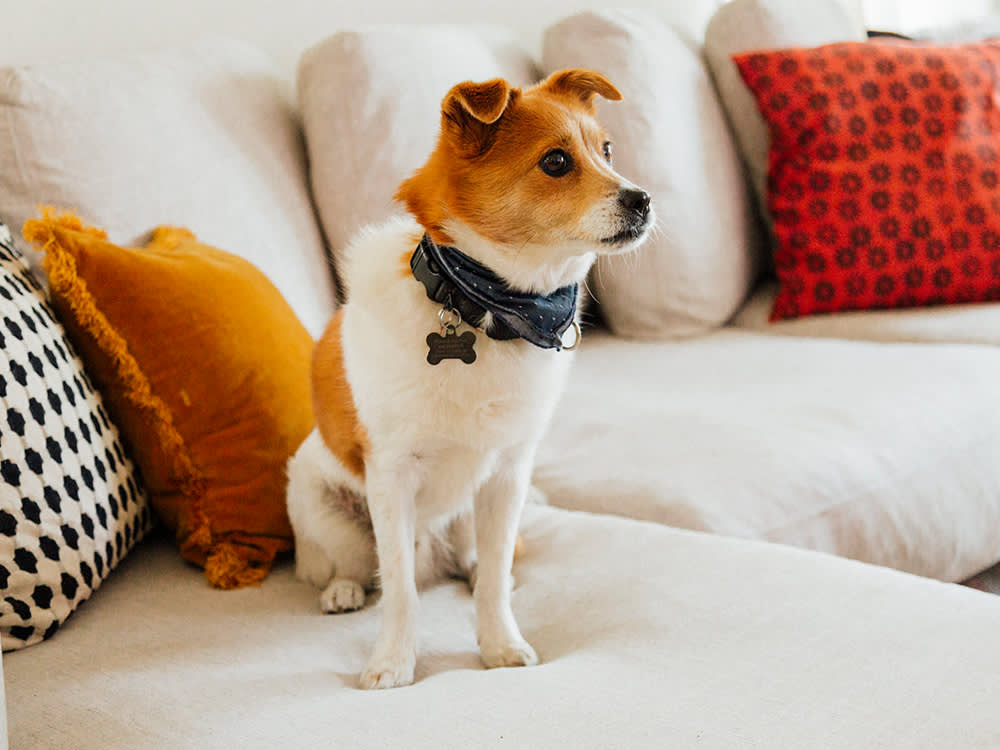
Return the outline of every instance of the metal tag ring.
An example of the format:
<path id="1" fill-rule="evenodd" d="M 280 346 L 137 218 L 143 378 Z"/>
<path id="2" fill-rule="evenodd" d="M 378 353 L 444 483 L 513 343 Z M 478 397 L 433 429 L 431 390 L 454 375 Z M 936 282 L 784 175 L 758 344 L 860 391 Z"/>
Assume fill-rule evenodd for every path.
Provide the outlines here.
<path id="1" fill-rule="evenodd" d="M 576 349 L 582 338 L 582 332 L 579 323 L 575 320 L 573 320 L 571 326 L 575 333 L 575 336 L 572 345 L 563 344 L 561 348 L 567 351 L 572 351 Z"/>
<path id="2" fill-rule="evenodd" d="M 438 315 L 440 324 L 443 330 L 454 331 L 462 324 L 462 318 L 460 312 L 456 309 L 452 307 L 442 307 L 439 311 Z"/>

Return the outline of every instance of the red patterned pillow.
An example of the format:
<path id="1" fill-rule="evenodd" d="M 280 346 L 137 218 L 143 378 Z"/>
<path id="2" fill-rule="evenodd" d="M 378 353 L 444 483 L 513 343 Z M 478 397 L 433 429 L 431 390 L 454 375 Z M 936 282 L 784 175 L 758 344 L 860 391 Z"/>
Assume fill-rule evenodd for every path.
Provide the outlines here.
<path id="1" fill-rule="evenodd" d="M 780 286 L 771 320 L 835 311 L 1000 300 L 1000 87 L 1000 40 L 950 47 L 894 42 L 841 43 L 810 49 L 791 49 L 738 55 L 733 58 L 757 101 L 771 132 L 768 196 L 776 243 L 775 264 Z"/>

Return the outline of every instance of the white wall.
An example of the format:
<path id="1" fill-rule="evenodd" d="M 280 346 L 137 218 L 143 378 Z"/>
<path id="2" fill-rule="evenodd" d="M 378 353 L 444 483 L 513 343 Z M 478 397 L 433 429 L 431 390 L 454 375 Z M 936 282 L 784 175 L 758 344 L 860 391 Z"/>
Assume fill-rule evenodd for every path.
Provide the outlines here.
<path id="1" fill-rule="evenodd" d="M 337 30 L 376 24 L 425 22 L 442 23 L 485 23 L 506 25 L 522 33 L 530 50 L 536 48 L 542 30 L 550 23 L 585 7 L 606 7 L 609 3 L 591 0 L 0 0 L 0 65 L 71 59 L 93 54 L 167 45 L 206 31 L 248 39 L 272 54 L 286 70 L 292 70 L 302 50 Z M 653 8 L 702 30 L 710 15 L 723 0 L 623 0 L 622 5 Z"/>
<path id="2" fill-rule="evenodd" d="M 521 32 L 529 49 L 536 51 L 542 30 L 551 22 L 580 9 L 613 5 L 652 8 L 699 35 L 719 0 L 555 0 L 0 0 L 0 66 L 62 60 L 168 45 L 208 32 L 248 39 L 270 53 L 290 76 L 302 50 L 337 30 L 376 24 L 430 22 L 502 24 Z M 856 9 L 863 2 L 868 26 L 910 30 L 952 19 L 972 18 L 996 7 L 1000 0 L 842 0 Z"/>
<path id="3" fill-rule="evenodd" d="M 910 32 L 976 18 L 997 11 L 1000 4 L 995 0 L 865 0 L 865 19 L 869 28 L 896 30 Z"/>

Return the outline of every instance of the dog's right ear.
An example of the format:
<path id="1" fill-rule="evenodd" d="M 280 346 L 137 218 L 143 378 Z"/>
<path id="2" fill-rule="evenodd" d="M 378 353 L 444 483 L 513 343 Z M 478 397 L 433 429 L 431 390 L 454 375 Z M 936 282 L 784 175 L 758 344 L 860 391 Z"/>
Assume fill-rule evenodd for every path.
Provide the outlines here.
<path id="1" fill-rule="evenodd" d="M 595 71 L 583 69 L 567 69 L 552 73 L 548 78 L 541 82 L 538 86 L 561 95 L 568 96 L 581 104 L 588 110 L 592 112 L 594 108 L 594 97 L 599 95 L 606 99 L 613 101 L 620 101 L 623 97 L 617 88 L 602 74 Z"/>
<path id="2" fill-rule="evenodd" d="M 497 78 L 481 83 L 468 81 L 455 85 L 445 97 L 442 103 L 442 130 L 464 155 L 479 155 L 490 147 L 497 123 L 505 111 L 520 93 L 518 89 L 510 87 L 505 80 Z"/>

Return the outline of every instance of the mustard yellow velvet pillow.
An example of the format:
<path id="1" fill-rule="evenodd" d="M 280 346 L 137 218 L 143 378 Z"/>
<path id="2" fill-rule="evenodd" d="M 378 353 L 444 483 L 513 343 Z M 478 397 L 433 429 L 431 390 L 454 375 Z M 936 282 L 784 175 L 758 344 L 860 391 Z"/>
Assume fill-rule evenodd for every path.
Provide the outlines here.
<path id="1" fill-rule="evenodd" d="M 143 474 L 154 509 L 176 535 L 183 557 L 203 567 L 210 584 L 227 589 L 261 581 L 267 574 L 276 555 L 293 547 L 285 502 L 285 464 L 312 427 L 309 369 L 313 340 L 279 292 L 257 268 L 242 258 L 202 244 L 186 229 L 156 228 L 148 245 L 140 250 L 111 244 L 102 230 L 84 226 L 78 218 L 45 209 L 42 218 L 25 223 L 24 236 L 42 250 L 53 304 L 95 384 L 100 389 Z"/>

